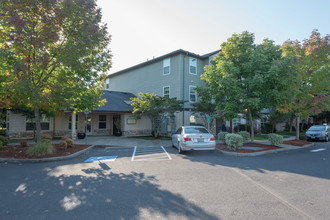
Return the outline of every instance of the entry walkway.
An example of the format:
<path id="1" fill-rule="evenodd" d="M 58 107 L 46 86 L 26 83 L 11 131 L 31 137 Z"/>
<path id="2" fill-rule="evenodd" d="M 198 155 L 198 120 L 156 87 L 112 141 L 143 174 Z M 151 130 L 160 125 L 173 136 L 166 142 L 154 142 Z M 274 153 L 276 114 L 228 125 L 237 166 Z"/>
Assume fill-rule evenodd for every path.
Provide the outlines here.
<path id="1" fill-rule="evenodd" d="M 132 147 L 132 148 L 136 146 L 138 147 L 147 146 L 159 146 L 170 147 L 172 144 L 170 140 L 146 140 L 139 138 L 128 137 L 120 136 L 122 137 L 112 136 L 90 136 L 92 137 L 87 137 L 87 145 L 88 144 L 99 146 L 106 146 L 127 147 Z M 84 139 L 76 139 L 75 142 L 77 144 L 85 144 L 86 140 Z"/>

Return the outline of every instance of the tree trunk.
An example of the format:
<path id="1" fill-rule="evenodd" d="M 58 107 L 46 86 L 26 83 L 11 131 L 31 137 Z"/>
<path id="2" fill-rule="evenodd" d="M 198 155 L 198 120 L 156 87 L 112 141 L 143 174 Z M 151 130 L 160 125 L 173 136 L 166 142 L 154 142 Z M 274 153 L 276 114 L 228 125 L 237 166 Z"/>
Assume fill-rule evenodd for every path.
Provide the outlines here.
<path id="1" fill-rule="evenodd" d="M 35 109 L 34 114 L 35 112 L 35 123 L 36 133 L 37 143 L 40 144 L 41 142 L 41 129 L 40 114 L 39 109 Z"/>
<path id="2" fill-rule="evenodd" d="M 251 140 L 253 143 L 254 139 L 254 127 L 252 115 L 251 111 L 249 109 L 248 113 L 249 111 L 249 116 L 251 127 Z"/>
<path id="3" fill-rule="evenodd" d="M 296 140 L 299 140 L 299 134 L 300 128 L 299 130 L 300 117 L 298 117 L 300 116 L 296 117 Z"/>

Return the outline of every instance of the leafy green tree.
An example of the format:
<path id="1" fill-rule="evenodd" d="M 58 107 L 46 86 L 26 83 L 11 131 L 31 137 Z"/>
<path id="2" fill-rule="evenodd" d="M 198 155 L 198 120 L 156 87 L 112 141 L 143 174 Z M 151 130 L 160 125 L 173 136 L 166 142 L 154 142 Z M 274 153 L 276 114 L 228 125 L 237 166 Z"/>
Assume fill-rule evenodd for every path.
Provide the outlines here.
<path id="1" fill-rule="evenodd" d="M 284 102 L 279 109 L 283 112 L 292 112 L 296 117 L 296 139 L 299 140 L 299 127 L 300 119 L 307 119 L 310 115 L 314 115 L 324 111 L 329 111 L 330 107 L 330 77 L 329 70 L 330 62 L 329 58 L 330 50 L 330 36 L 321 37 L 320 33 L 314 30 L 309 38 L 302 43 L 298 41 L 286 41 L 282 47 L 284 57 L 290 57 L 295 61 L 293 70 L 297 75 L 298 82 L 293 87 L 294 97 L 290 102 Z"/>
<path id="2" fill-rule="evenodd" d="M 217 110 L 217 106 L 213 99 L 212 100 L 212 96 L 210 92 L 207 88 L 201 87 L 196 87 L 195 89 L 199 98 L 199 101 L 191 104 L 193 107 L 192 112 L 193 114 L 201 117 L 203 121 L 205 126 L 207 125 L 207 116 L 211 116 L 210 128 L 212 128 L 214 124 L 214 120 L 212 119 L 216 119 L 219 115 L 219 113 Z"/>
<path id="3" fill-rule="evenodd" d="M 8 105 L 12 107 L 28 109 L 34 112 L 36 120 L 37 142 L 41 143 L 40 111 L 54 114 L 62 109 L 74 107 L 76 111 L 87 109 L 91 110 L 102 103 L 101 98 L 103 86 L 104 73 L 111 67 L 111 56 L 108 47 L 110 40 L 106 25 L 101 23 L 101 12 L 94 0 L 42 0 L 38 1 L 20 0 L 0 0 L 0 60 L 1 100 L 8 100 L 2 105 Z"/>
<path id="4" fill-rule="evenodd" d="M 290 72 L 290 59 L 282 59 L 280 47 L 275 45 L 273 41 L 266 39 L 259 45 L 254 44 L 254 34 L 247 32 L 241 34 L 235 34 L 221 45 L 221 51 L 212 64 L 205 67 L 205 72 L 202 77 L 213 96 L 219 109 L 223 112 L 225 118 L 230 120 L 236 117 L 238 113 L 243 113 L 247 111 L 248 116 L 251 126 L 251 140 L 254 140 L 254 132 L 253 119 L 258 118 L 262 109 L 276 106 L 283 98 L 285 93 L 289 88 L 290 82 L 295 78 Z"/>
<path id="5" fill-rule="evenodd" d="M 139 119 L 145 116 L 149 118 L 152 125 L 152 130 L 155 136 L 158 132 L 156 126 L 156 119 L 166 117 L 174 117 L 175 113 L 182 110 L 183 102 L 178 100 L 175 98 L 166 98 L 155 94 L 147 93 L 139 93 L 137 97 L 131 99 L 131 104 L 133 108 L 132 114 Z"/>

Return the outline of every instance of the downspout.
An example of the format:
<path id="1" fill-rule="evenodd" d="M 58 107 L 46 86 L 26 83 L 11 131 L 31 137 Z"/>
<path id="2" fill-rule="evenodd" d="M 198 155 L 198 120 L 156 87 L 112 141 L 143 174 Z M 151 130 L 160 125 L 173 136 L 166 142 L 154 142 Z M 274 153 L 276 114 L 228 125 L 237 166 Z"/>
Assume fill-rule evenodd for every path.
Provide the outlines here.
<path id="1" fill-rule="evenodd" d="M 186 53 L 185 55 L 184 53 L 183 62 L 183 74 L 182 79 L 183 77 L 182 88 L 183 88 L 182 91 L 182 99 L 184 102 L 185 98 L 185 59 L 187 55 L 188 57 L 188 53 Z M 183 112 L 182 117 L 183 115 L 182 120 L 182 126 L 184 126 L 185 118 L 185 112 L 184 114 L 185 108 L 185 103 L 183 103 Z"/>

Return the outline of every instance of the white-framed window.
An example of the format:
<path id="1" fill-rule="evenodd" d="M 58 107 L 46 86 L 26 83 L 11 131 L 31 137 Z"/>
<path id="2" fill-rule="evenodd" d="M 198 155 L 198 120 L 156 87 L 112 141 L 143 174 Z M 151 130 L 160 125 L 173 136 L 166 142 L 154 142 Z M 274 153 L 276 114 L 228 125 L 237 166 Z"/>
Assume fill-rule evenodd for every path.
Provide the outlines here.
<path id="1" fill-rule="evenodd" d="M 99 129 L 106 129 L 106 115 L 99 115 Z"/>
<path id="2" fill-rule="evenodd" d="M 35 121 L 35 117 L 33 116 L 26 116 L 26 131 L 31 131 L 35 130 L 36 123 Z M 49 126 L 50 118 L 47 116 L 43 114 L 40 117 L 41 126 L 41 130 L 49 130 Z"/>
<path id="3" fill-rule="evenodd" d="M 195 91 L 196 86 L 191 86 L 190 84 L 189 89 L 189 102 L 194 103 L 197 101 L 197 94 L 196 89 Z"/>
<path id="4" fill-rule="evenodd" d="M 69 116 L 68 130 L 72 130 L 72 115 Z M 76 114 L 75 128 L 77 131 L 78 127 L 78 115 Z"/>
<path id="5" fill-rule="evenodd" d="M 108 77 L 105 81 L 105 89 L 109 89 L 110 87 L 110 83 L 109 85 L 110 80 Z"/>
<path id="6" fill-rule="evenodd" d="M 170 97 L 170 86 L 164 86 L 163 89 L 163 97 L 171 98 Z"/>
<path id="7" fill-rule="evenodd" d="M 163 75 L 169 75 L 170 73 L 170 58 L 166 58 L 168 59 L 164 59 L 163 62 Z"/>
<path id="8" fill-rule="evenodd" d="M 193 75 L 197 75 L 197 59 L 195 58 L 190 57 L 189 60 L 189 73 Z"/>

